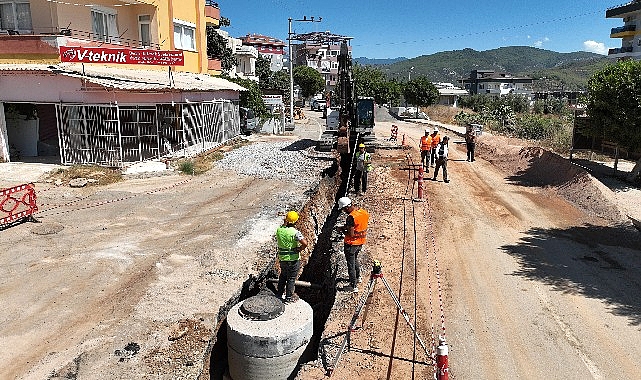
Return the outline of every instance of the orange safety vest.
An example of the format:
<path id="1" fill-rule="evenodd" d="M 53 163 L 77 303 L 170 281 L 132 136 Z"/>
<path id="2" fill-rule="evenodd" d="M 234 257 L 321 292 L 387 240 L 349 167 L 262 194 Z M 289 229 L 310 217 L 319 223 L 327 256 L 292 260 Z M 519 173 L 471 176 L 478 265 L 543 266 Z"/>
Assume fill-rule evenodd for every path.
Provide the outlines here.
<path id="1" fill-rule="evenodd" d="M 436 148 L 439 143 L 441 139 L 440 133 L 439 135 L 438 133 L 434 136 L 432 136 L 432 149 Z"/>
<path id="2" fill-rule="evenodd" d="M 429 134 L 428 136 L 422 136 L 420 140 L 421 149 L 422 151 L 429 150 L 431 149 L 432 143 L 432 138 Z"/>
<path id="3" fill-rule="evenodd" d="M 349 245 L 363 245 L 366 240 L 366 236 L 368 225 L 369 215 L 367 211 L 361 208 L 353 211 L 349 214 L 354 218 L 355 223 L 354 230 L 354 236 L 352 237 L 345 235 L 344 242 Z"/>

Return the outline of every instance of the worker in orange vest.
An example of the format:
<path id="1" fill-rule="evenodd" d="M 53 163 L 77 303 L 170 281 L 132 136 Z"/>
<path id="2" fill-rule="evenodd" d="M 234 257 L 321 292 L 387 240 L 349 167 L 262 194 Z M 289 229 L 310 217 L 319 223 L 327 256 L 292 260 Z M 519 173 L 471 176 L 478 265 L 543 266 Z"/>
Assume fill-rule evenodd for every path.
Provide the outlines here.
<path id="1" fill-rule="evenodd" d="M 432 146 L 432 138 L 430 135 L 430 129 L 426 127 L 424 136 L 421 137 L 419 146 L 421 153 L 421 162 L 426 173 L 430 172 L 429 171 L 430 161 Z"/>
<path id="2" fill-rule="evenodd" d="M 347 264 L 350 288 L 353 293 L 358 293 L 357 284 L 361 282 L 360 271 L 360 266 L 358 260 L 358 254 L 366 240 L 366 236 L 368 227 L 369 213 L 362 208 L 357 208 L 348 197 L 343 197 L 338 200 L 338 208 L 342 211 L 348 214 L 345 225 L 336 228 L 344 234 L 344 252 Z"/>
<path id="3" fill-rule="evenodd" d="M 436 148 L 440 142 L 441 140 L 441 136 L 440 136 L 438 127 L 434 127 L 434 129 L 431 135 L 430 135 L 432 139 L 431 142 L 431 166 L 434 167 L 436 163 Z"/>

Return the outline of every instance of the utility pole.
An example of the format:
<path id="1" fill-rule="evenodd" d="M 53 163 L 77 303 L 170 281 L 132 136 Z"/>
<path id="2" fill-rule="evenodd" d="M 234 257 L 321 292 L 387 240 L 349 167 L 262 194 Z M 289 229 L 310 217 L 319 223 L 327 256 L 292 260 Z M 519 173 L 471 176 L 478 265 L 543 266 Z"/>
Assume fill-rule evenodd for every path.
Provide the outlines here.
<path id="1" fill-rule="evenodd" d="M 293 59 L 291 40 L 292 40 L 292 21 L 297 22 L 321 22 L 323 17 L 319 17 L 315 20 L 313 16 L 309 19 L 304 15 L 303 19 L 299 19 L 295 20 L 291 18 L 288 18 L 289 23 L 288 36 L 289 62 L 290 86 L 290 110 L 289 114 L 291 123 L 294 123 L 293 112 Z"/>

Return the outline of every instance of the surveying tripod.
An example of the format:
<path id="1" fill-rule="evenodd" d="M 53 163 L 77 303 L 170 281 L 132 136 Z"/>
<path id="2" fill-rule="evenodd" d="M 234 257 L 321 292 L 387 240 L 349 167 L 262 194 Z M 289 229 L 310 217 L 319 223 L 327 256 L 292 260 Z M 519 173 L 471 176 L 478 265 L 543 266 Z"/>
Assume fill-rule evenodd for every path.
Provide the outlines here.
<path id="1" fill-rule="evenodd" d="M 394 302 L 399 312 L 403 317 L 412 331 L 417 340 L 427 356 L 431 357 L 425 344 L 412 324 L 409 316 L 402 306 L 399 299 L 394 293 L 388 282 L 383 275 L 381 263 L 375 259 L 372 269 L 369 281 L 353 315 L 347 331 L 337 354 L 335 358 L 328 368 L 327 373 L 329 377 L 336 367 L 345 348 L 351 349 L 351 333 L 357 331 L 356 324 L 359 317 L 365 308 L 359 329 L 364 325 L 370 303 L 366 302 L 372 297 L 378 278 L 382 281 L 390 296 Z"/>

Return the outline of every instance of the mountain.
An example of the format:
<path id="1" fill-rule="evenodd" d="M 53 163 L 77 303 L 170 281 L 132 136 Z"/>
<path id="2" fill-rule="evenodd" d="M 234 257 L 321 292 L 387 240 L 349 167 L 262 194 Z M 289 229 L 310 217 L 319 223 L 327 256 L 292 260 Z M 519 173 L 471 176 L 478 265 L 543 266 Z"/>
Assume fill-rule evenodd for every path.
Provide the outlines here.
<path id="1" fill-rule="evenodd" d="M 544 89 L 549 90 L 562 88 L 568 90 L 579 90 L 584 89 L 588 78 L 596 71 L 611 61 L 606 56 L 587 52 L 560 53 L 538 48 L 523 46 L 512 46 L 483 51 L 477 51 L 469 48 L 460 50 L 441 52 L 430 55 L 425 55 L 383 66 L 382 70 L 391 78 L 406 80 L 411 71 L 411 76 L 419 75 L 426 76 L 431 82 L 448 82 L 456 84 L 459 79 L 467 78 L 472 70 L 479 69 L 494 70 L 498 72 L 506 72 L 516 76 L 527 76 L 535 79 L 535 89 Z"/>
<path id="2" fill-rule="evenodd" d="M 384 59 L 372 59 L 365 57 L 360 57 L 352 59 L 354 62 L 359 64 L 360 65 L 388 65 L 407 60 L 409 58 L 403 57 L 392 58 Z"/>

